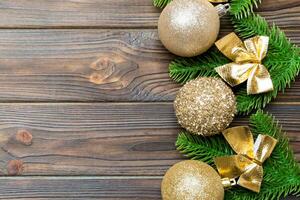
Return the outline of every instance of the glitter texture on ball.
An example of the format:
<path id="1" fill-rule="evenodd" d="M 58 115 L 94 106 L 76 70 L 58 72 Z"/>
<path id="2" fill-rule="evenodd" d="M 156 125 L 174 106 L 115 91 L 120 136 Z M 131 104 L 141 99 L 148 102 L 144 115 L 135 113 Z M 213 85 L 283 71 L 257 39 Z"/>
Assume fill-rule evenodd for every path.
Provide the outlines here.
<path id="1" fill-rule="evenodd" d="M 207 0 L 174 0 L 166 6 L 162 12 L 159 19 L 158 24 L 158 30 L 160 39 L 164 46 L 171 52 L 177 55 L 185 57 L 190 57 L 198 55 L 206 51 L 213 45 L 217 38 L 219 32 L 220 26 L 220 21 L 218 13 L 215 7 Z"/>
<path id="2" fill-rule="evenodd" d="M 217 134 L 226 129 L 233 119 L 236 111 L 236 99 L 231 89 L 221 79 L 217 78 L 206 77 L 202 77 L 191 81 L 185 84 L 179 91 L 174 102 L 174 107 L 179 124 L 184 128 L 192 133 L 200 135 L 207 136 Z"/>
<path id="3" fill-rule="evenodd" d="M 162 182 L 161 187 L 162 199 L 165 200 L 224 200 L 224 188 L 222 184 L 221 179 L 217 172 L 210 166 L 200 161 L 189 160 L 187 161 L 183 161 L 176 164 L 169 169 L 165 175 Z"/>

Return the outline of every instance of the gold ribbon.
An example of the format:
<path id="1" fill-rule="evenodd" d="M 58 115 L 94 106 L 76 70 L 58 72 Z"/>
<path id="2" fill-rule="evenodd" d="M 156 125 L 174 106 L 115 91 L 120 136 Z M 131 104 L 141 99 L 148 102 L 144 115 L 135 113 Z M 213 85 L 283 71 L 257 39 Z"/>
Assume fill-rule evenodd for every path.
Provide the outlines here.
<path id="1" fill-rule="evenodd" d="M 217 73 L 232 87 L 241 84 L 247 80 L 247 94 L 257 94 L 272 91 L 273 89 L 273 84 L 269 73 L 266 67 L 261 64 L 267 53 L 268 45 L 269 41 L 269 37 L 265 36 L 257 36 L 247 39 L 243 43 L 235 33 L 231 33 L 216 42 L 215 44 L 217 47 L 223 54 L 234 62 L 216 68 Z"/>
<path id="2" fill-rule="evenodd" d="M 259 134 L 254 144 L 253 136 L 248 126 L 237 126 L 239 127 L 229 128 L 222 132 L 225 138 L 233 149 L 238 155 L 219 157 L 215 158 L 215 163 L 218 171 L 222 178 L 234 179 L 239 177 L 237 184 L 243 187 L 255 192 L 259 192 L 263 178 L 263 169 L 262 164 L 271 154 L 277 142 L 277 140 L 270 136 L 266 135 Z"/>

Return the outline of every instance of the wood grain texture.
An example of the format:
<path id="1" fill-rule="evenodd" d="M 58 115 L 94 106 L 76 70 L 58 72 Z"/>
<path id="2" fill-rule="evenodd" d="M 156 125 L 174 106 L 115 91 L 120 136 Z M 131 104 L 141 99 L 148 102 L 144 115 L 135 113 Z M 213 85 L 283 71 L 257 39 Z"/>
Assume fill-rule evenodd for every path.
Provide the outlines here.
<path id="1" fill-rule="evenodd" d="M 170 166 L 184 158 L 175 149 L 174 144 L 179 130 L 174 113 L 172 103 L 102 103 L 86 104 L 82 103 L 68 104 L 47 104 L 41 103 L 31 104 L 26 103 L 22 104 L 0 104 L 0 110 L 1 116 L 0 121 L 1 127 L 0 136 L 1 140 L 0 167 L 2 174 L 8 174 L 9 160 L 18 160 L 23 162 L 21 166 L 12 166 L 13 170 L 22 175 L 141 175 L 162 176 Z M 299 117 L 300 105 L 288 104 L 277 104 L 270 106 L 268 110 L 276 116 L 290 136 L 292 145 L 298 159 L 300 159 L 299 142 Z M 20 129 L 29 131 L 32 136 L 32 144 L 28 146 L 16 139 L 16 134 Z M 244 125 L 248 124 L 247 118 L 238 118 L 232 125 Z"/>
<path id="2" fill-rule="evenodd" d="M 123 200 L 157 200 L 161 199 L 160 190 L 161 177 L 84 177 L 17 177 L 13 178 L 4 178 L 0 179 L 0 199 L 37 199 L 41 200 L 50 199 L 58 199 L 71 200 L 75 199 L 82 200 L 96 199 Z M 297 200 L 297 197 L 290 197 L 282 200 Z"/>
<path id="3" fill-rule="evenodd" d="M 175 149 L 174 143 L 180 129 L 176 122 L 171 102 L 180 86 L 175 84 L 169 79 L 167 65 L 174 57 L 165 50 L 159 41 L 156 28 L 160 10 L 152 6 L 152 0 L 2 0 L 0 4 L 0 161 L 0 199 L 150 199 L 160 199 L 160 184 L 162 176 L 170 166 L 184 158 Z M 294 85 L 267 107 L 267 111 L 274 114 L 288 133 L 291 145 L 295 152 L 297 159 L 300 160 L 300 80 L 298 77 Z M 300 45 L 300 0 L 264 0 L 257 12 L 266 18 L 270 24 L 275 23 L 280 26 L 295 45 Z M 223 17 L 220 37 L 231 31 L 232 26 L 228 17 Z M 235 118 L 233 125 L 247 125 L 248 118 Z M 118 103 L 99 103 L 103 101 L 113 101 Z M 5 175 L 25 175 L 9 177 Z M 137 103 L 145 100 L 149 103 Z"/>
<path id="4" fill-rule="evenodd" d="M 141 200 L 139 199 L 148 200 L 160 199 L 160 185 L 161 179 L 148 177 L 147 179 L 137 178 L 124 178 L 102 177 L 27 177 L 19 177 L 17 178 L 8 178 L 0 179 L 0 199 L 44 199 L 64 199 L 68 200 L 75 199 L 80 199 L 84 200 L 93 199 L 106 199 L 115 200 L 119 199 L 126 200 Z"/>
<path id="5" fill-rule="evenodd" d="M 151 0 L 93 0 L 80 0 L 82 1 L 66 0 L 62 1 L 58 0 L 6 0 L 0 2 L 0 27 L 5 28 L 65 28 L 84 27 L 89 28 L 93 27 L 102 28 L 114 28 L 129 27 L 134 28 L 149 27 L 153 28 L 157 26 L 157 20 L 161 11 L 161 10 L 154 7 Z M 300 4 L 298 0 L 291 0 L 287 1 L 281 0 L 264 0 L 264 3 L 260 6 L 259 13 L 266 17 L 267 20 L 274 22 L 283 27 L 287 27 L 295 29 L 300 26 L 299 22 L 300 12 L 299 14 Z M 224 23 L 229 24 L 229 19 L 225 18 Z"/>
<path id="6" fill-rule="evenodd" d="M 162 46 L 157 35 L 157 30 L 146 29 L 140 30 L 86 30 L 82 29 L 74 30 L 54 30 L 0 30 L 0 102 L 23 101 L 49 102 L 80 101 L 90 102 L 95 101 L 172 101 L 180 85 L 175 84 L 168 76 L 168 64 L 173 57 Z M 291 89 L 288 89 L 285 95 L 281 95 L 277 100 L 283 102 L 300 102 L 300 81 L 298 77 L 296 82 Z M 296 40 L 300 42 L 300 38 Z"/>
<path id="7" fill-rule="evenodd" d="M 0 30 L 0 68 L 2 72 L 0 76 L 0 100 L 5 101 L 140 101 L 164 101 L 172 99 L 178 86 L 169 79 L 167 72 L 167 67 L 171 56 L 160 44 L 155 30 L 84 30 Z"/>

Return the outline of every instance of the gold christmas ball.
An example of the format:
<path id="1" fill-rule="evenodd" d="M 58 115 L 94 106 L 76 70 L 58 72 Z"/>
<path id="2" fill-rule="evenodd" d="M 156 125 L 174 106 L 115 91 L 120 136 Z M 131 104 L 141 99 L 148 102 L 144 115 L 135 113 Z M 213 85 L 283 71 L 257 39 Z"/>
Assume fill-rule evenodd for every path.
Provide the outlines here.
<path id="1" fill-rule="evenodd" d="M 166 6 L 162 12 L 159 19 L 158 24 L 158 30 L 160 39 L 164 46 L 171 52 L 179 56 L 186 57 L 190 57 L 198 55 L 206 51 L 213 45 L 217 38 L 219 31 L 220 25 L 220 21 L 219 16 L 217 11 L 211 3 L 207 0 L 174 0 Z"/>
<path id="2" fill-rule="evenodd" d="M 174 103 L 174 107 L 179 124 L 184 128 L 191 132 L 195 134 L 206 136 L 217 134 L 224 130 L 232 121 L 234 117 L 236 110 L 236 100 L 234 95 L 232 91 L 222 80 L 218 78 L 206 77 L 200 77 L 185 84 L 179 91 L 175 99 Z"/>
<path id="3" fill-rule="evenodd" d="M 224 200 L 224 188 L 222 184 L 221 179 L 217 172 L 210 166 L 200 161 L 189 160 L 180 162 L 171 167 L 166 173 L 163 179 L 161 186 L 162 199 L 165 200 Z"/>

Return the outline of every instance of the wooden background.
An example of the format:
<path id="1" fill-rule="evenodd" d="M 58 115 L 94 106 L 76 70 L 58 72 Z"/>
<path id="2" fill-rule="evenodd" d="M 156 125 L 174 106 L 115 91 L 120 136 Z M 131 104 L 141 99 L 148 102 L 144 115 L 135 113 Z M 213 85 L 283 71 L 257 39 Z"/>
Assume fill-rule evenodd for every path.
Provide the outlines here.
<path id="1" fill-rule="evenodd" d="M 168 64 L 173 57 L 162 46 L 158 39 L 156 27 L 160 10 L 152 6 L 152 0 L 0 0 L 0 166 L 0 199 L 46 199 L 51 198 L 74 199 L 160 199 L 160 183 L 162 176 L 171 165 L 184 158 L 175 150 L 174 143 L 179 130 L 172 107 L 172 101 L 180 86 L 172 82 L 168 76 Z M 290 143 L 295 151 L 298 160 L 300 160 L 300 80 L 296 77 L 296 82 L 266 108 L 278 118 L 290 137 Z M 295 44 L 300 45 L 300 0 L 264 0 L 258 11 L 271 23 L 275 23 L 282 28 Z M 233 30 L 228 18 L 223 17 L 220 37 Z M 247 118 L 237 118 L 233 124 L 247 124 Z M 27 129 L 32 135 L 32 144 L 30 145 L 30 134 L 19 132 Z"/>

